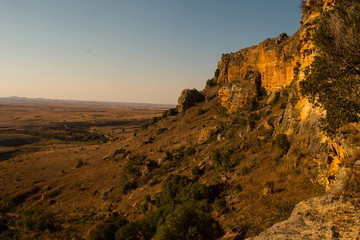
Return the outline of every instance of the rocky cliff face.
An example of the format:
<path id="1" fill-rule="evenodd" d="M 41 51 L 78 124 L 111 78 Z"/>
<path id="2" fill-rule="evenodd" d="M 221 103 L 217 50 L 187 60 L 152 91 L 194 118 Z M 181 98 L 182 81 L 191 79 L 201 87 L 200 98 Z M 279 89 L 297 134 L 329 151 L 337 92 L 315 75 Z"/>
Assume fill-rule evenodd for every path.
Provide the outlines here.
<path id="1" fill-rule="evenodd" d="M 318 1 L 309 1 L 305 5 L 310 5 L 310 2 L 314 5 L 311 9 L 305 10 L 301 21 L 302 25 L 298 31 L 293 36 L 289 37 L 284 33 L 280 34 L 278 38 L 268 39 L 258 45 L 243 49 L 233 53 L 223 54 L 219 62 L 215 72 L 214 79 L 218 84 L 231 83 L 231 86 L 227 85 L 222 88 L 219 93 L 221 97 L 221 105 L 232 111 L 238 106 L 242 107 L 242 104 L 239 105 L 239 98 L 241 103 L 246 103 L 248 99 L 255 95 L 247 92 L 243 95 L 243 91 L 237 89 L 244 89 L 238 85 L 247 80 L 248 75 L 255 72 L 259 73 L 262 85 L 268 93 L 279 90 L 292 83 L 303 79 L 305 67 L 310 65 L 317 53 L 314 45 L 311 39 L 315 25 L 316 18 L 333 6 L 335 0 L 318 0 Z M 240 94 L 232 94 L 237 91 Z"/>
<path id="2" fill-rule="evenodd" d="M 287 155 L 290 168 L 296 168 L 300 166 L 313 180 L 329 188 L 334 181 L 338 166 L 349 153 L 338 142 L 331 140 L 319 131 L 319 119 L 325 114 L 321 108 L 316 108 L 304 98 L 300 94 L 298 83 L 304 79 L 304 71 L 312 62 L 317 53 L 316 48 L 311 40 L 317 17 L 333 7 L 335 0 L 320 0 L 316 1 L 307 1 L 304 5 L 304 10 L 301 22 L 302 26 L 291 38 L 282 32 L 278 38 L 268 39 L 258 45 L 243 49 L 236 52 L 222 55 L 215 73 L 214 79 L 221 87 L 218 92 L 220 104 L 232 112 L 247 105 L 264 90 L 273 98 L 275 92 L 288 100 L 282 115 L 272 116 L 269 120 L 273 126 L 275 134 L 283 133 L 287 135 L 293 143 Z M 312 156 L 302 160 L 301 155 Z"/>
<path id="3" fill-rule="evenodd" d="M 333 192 L 329 190 L 335 187 L 339 193 L 340 184 L 336 182 L 342 169 L 341 182 L 345 178 L 346 172 L 345 166 L 350 166 L 355 152 L 360 152 L 359 146 L 351 142 L 346 135 L 358 133 L 360 128 L 355 124 L 348 126 L 335 137 L 330 138 L 322 133 L 319 129 L 320 118 L 325 114 L 322 108 L 316 107 L 300 95 L 299 82 L 304 79 L 304 71 L 312 62 L 317 54 L 316 48 L 311 39 L 316 23 L 316 19 L 334 6 L 335 0 L 317 0 L 304 3 L 304 13 L 301 21 L 302 27 L 291 37 L 281 33 L 278 38 L 268 39 L 257 45 L 228 54 L 223 54 L 216 69 L 214 79 L 221 87 L 218 92 L 220 105 L 233 112 L 248 105 L 251 100 L 259 96 L 260 89 L 265 89 L 270 97 L 266 104 L 270 105 L 276 95 L 285 99 L 286 105 L 281 113 L 276 115 L 269 113 L 264 125 L 265 128 L 273 128 L 275 137 L 278 134 L 286 134 L 291 144 L 286 156 L 288 168 L 302 172 L 312 181 L 323 185 L 328 192 L 325 196 L 313 199 L 300 203 L 295 209 L 290 219 L 273 227 L 254 239 L 337 239 L 358 237 L 358 224 L 347 225 L 348 229 L 344 228 L 343 219 L 333 218 L 337 211 L 348 211 L 349 214 L 340 217 L 349 219 L 352 223 L 356 223 L 356 210 L 337 199 Z M 319 213 L 321 207 L 323 212 Z"/>

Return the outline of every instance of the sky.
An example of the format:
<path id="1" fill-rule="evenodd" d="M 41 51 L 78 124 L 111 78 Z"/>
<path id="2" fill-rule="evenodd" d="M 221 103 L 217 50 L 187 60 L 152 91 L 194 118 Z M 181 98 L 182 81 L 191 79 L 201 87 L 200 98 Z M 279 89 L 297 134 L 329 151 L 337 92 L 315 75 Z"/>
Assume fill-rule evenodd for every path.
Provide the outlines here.
<path id="1" fill-rule="evenodd" d="M 0 0 L 0 97 L 18 96 L 22 97 L 79 100 L 176 104 L 182 90 L 188 88 L 202 90 L 205 86 L 206 80 L 212 78 L 222 53 L 235 52 L 240 49 L 258 44 L 267 38 L 277 37 L 281 33 L 294 34 L 300 27 L 301 12 L 299 6 L 301 0 L 120 0 Z"/>

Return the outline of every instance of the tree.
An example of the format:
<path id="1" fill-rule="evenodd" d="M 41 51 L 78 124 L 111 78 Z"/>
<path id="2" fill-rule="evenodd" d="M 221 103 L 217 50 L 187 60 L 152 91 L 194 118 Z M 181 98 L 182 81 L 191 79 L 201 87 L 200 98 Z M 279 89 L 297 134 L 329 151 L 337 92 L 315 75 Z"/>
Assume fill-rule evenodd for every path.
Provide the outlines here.
<path id="1" fill-rule="evenodd" d="M 305 71 L 306 77 L 300 84 L 303 95 L 307 97 L 313 102 L 318 102 L 326 111 L 326 115 L 322 120 L 322 129 L 329 134 L 333 134 L 340 127 L 348 123 L 360 121 L 360 53 L 359 49 L 360 43 L 360 2 L 353 0 L 338 0 L 336 6 L 333 10 L 326 12 L 318 21 L 317 28 L 314 34 L 314 42 L 320 51 L 320 55 L 316 57 L 314 61 L 309 68 Z"/>

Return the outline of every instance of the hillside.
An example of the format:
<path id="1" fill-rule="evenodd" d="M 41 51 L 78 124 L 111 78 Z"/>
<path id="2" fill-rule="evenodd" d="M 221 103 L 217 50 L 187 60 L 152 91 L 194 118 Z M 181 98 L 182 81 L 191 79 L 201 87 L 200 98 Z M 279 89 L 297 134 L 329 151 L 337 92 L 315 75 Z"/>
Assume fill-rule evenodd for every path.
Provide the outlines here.
<path id="1" fill-rule="evenodd" d="M 185 89 L 179 98 L 177 109 L 153 112 L 147 123 L 141 125 L 151 112 L 145 111 L 143 116 L 127 134 L 121 135 L 120 129 L 106 129 L 108 134 L 112 130 L 112 140 L 105 142 L 78 142 L 68 145 L 20 155 L 0 163 L 1 190 L 0 219 L 0 236 L 4 239 L 228 239 L 357 239 L 360 234 L 359 211 L 360 195 L 360 164 L 358 159 L 360 142 L 360 126 L 357 118 L 336 118 L 340 124 L 333 125 L 334 104 L 324 92 L 336 88 L 340 91 L 349 86 L 324 84 L 321 89 L 311 92 L 307 87 L 309 81 L 317 78 L 319 56 L 327 56 L 315 36 L 323 24 L 334 16 L 342 16 L 349 22 L 354 21 L 354 29 L 360 22 L 349 17 L 351 12 L 359 11 L 360 7 L 356 1 L 346 0 L 309 0 L 303 3 L 302 27 L 292 37 L 281 33 L 278 38 L 266 40 L 258 45 L 227 54 L 223 54 L 214 73 L 214 78 L 208 80 L 203 91 Z M 346 99 L 349 107 L 359 103 L 359 56 L 338 55 L 348 58 L 349 71 L 343 71 L 347 67 L 334 65 L 333 70 L 341 69 L 344 79 L 353 79 L 351 87 L 354 93 Z M 339 114 L 349 115 L 339 99 L 337 107 Z"/>

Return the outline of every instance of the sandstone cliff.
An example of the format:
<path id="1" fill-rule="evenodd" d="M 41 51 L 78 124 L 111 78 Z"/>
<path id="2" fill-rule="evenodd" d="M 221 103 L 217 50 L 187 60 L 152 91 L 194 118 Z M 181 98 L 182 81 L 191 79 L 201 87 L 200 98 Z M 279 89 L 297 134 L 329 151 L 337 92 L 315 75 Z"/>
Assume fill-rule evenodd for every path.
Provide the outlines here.
<path id="1" fill-rule="evenodd" d="M 304 10 L 300 28 L 291 38 L 282 32 L 278 38 L 268 39 L 258 45 L 243 49 L 236 52 L 222 55 L 213 79 L 221 86 L 218 92 L 220 104 L 231 112 L 235 112 L 249 103 L 264 90 L 273 97 L 275 91 L 287 100 L 287 106 L 279 116 L 273 116 L 270 120 L 276 134 L 281 133 L 287 134 L 293 143 L 288 154 L 289 168 L 298 167 L 299 163 L 299 150 L 303 154 L 311 156 L 301 162 L 303 170 L 315 181 L 324 185 L 329 189 L 336 176 L 338 166 L 349 153 L 340 144 L 333 140 L 328 139 L 318 128 L 320 118 L 324 113 L 320 107 L 316 108 L 306 99 L 301 96 L 298 84 L 304 77 L 304 71 L 312 62 L 317 53 L 316 48 L 312 41 L 312 35 L 315 27 L 317 17 L 333 7 L 335 0 L 320 0 L 316 1 L 307 1 L 304 5 Z M 310 3 L 312 7 L 307 7 Z"/>
<path id="2" fill-rule="evenodd" d="M 261 80 L 261 84 L 267 92 L 271 92 L 279 90 L 291 84 L 304 78 L 303 70 L 310 65 L 316 54 L 316 50 L 311 38 L 315 25 L 316 18 L 333 6 L 335 0 L 318 0 L 313 8 L 303 12 L 303 17 L 301 21 L 302 25 L 294 35 L 290 37 L 284 33 L 280 34 L 278 38 L 271 39 L 267 39 L 258 45 L 240 50 L 234 53 L 223 54 L 219 62 L 213 79 L 219 84 L 226 84 L 219 92 L 221 99 L 221 105 L 234 112 L 233 105 L 240 106 L 249 101 L 248 99 L 254 96 L 254 93 L 248 93 L 244 94 L 239 90 L 240 94 L 233 94 L 234 90 L 242 88 L 239 84 L 247 81 L 249 74 L 257 72 Z"/>
<path id="3" fill-rule="evenodd" d="M 270 95 L 268 105 L 274 100 L 275 93 L 280 97 L 286 99 L 286 105 L 281 113 L 276 115 L 270 113 L 264 122 L 265 128 L 273 128 L 275 136 L 280 133 L 285 134 L 289 137 L 291 144 L 286 156 L 288 168 L 299 170 L 314 182 L 323 185 L 328 192 L 325 196 L 308 200 L 297 205 L 290 219 L 273 227 L 254 239 L 357 239 L 359 233 L 358 214 L 351 204 L 338 200 L 330 189 L 336 188 L 338 195 L 342 184 L 336 183 L 336 179 L 345 179 L 346 172 L 345 166 L 353 166 L 356 155 L 359 151 L 359 143 L 349 142 L 350 137 L 346 136 L 359 132 L 359 126 L 355 124 L 346 127 L 336 136 L 331 138 L 322 133 L 319 129 L 319 123 L 322 116 L 327 113 L 320 107 L 316 107 L 300 94 L 299 84 L 304 78 L 304 71 L 312 62 L 317 54 L 317 50 L 312 40 L 312 35 L 316 26 L 316 19 L 334 6 L 335 0 L 320 0 L 316 1 L 307 1 L 304 5 L 304 13 L 301 21 L 302 27 L 291 37 L 281 33 L 278 38 L 268 39 L 258 45 L 243 49 L 236 52 L 222 55 L 215 72 L 214 79 L 220 87 L 218 92 L 220 105 L 234 113 L 239 109 L 246 107 L 252 100 L 259 96 L 262 87 Z M 337 212 L 347 212 L 336 217 Z M 343 176 L 338 177 L 341 168 Z M 345 220 L 350 224 L 344 224 Z"/>

